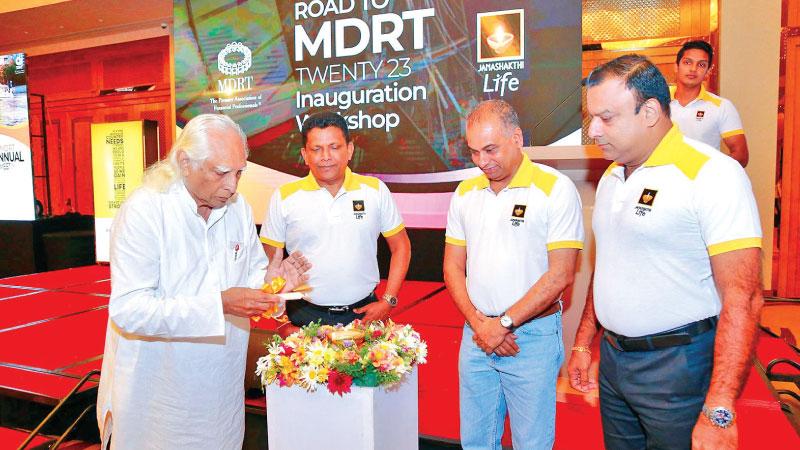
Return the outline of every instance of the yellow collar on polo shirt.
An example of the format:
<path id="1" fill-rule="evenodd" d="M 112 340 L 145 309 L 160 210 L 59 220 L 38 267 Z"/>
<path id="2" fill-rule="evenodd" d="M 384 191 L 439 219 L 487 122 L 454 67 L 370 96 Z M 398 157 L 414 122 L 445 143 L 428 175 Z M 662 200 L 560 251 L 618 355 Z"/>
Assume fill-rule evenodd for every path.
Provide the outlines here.
<path id="1" fill-rule="evenodd" d="M 314 177 L 311 172 L 305 177 L 300 179 L 286 184 L 280 188 L 281 198 L 285 200 L 291 195 L 301 190 L 306 191 L 316 191 L 322 188 Z M 378 191 L 379 187 L 379 179 L 361 175 L 353 173 L 348 166 L 345 172 L 345 176 L 343 184 L 344 189 L 349 192 L 361 189 L 361 185 L 367 185 Z"/>
<path id="2" fill-rule="evenodd" d="M 685 142 L 677 126 L 674 124 L 650 155 L 643 165 L 645 167 L 652 167 L 673 164 L 690 179 L 693 180 L 705 163 L 709 160 L 708 156 L 697 150 Z"/>
<path id="3" fill-rule="evenodd" d="M 554 175 L 544 171 L 530 161 L 527 155 L 523 154 L 522 160 L 507 188 L 527 188 L 534 185 L 549 196 L 558 178 Z M 458 190 L 459 195 L 463 195 L 467 192 L 475 188 L 480 189 L 485 189 L 490 187 L 490 181 L 484 173 L 473 178 L 463 181 Z"/>
<path id="4" fill-rule="evenodd" d="M 718 107 L 721 105 L 721 100 L 719 97 L 715 96 L 707 91 L 703 85 L 701 85 L 701 90 L 698 96 L 698 98 L 706 101 L 713 104 Z"/>
<path id="5" fill-rule="evenodd" d="M 718 107 L 721 105 L 721 99 L 708 92 L 701 83 L 701 88 L 698 95 L 693 101 L 698 99 L 706 101 L 713 104 Z M 669 85 L 670 98 L 674 100 L 675 98 L 675 93 L 677 89 L 677 85 Z"/>
<path id="6" fill-rule="evenodd" d="M 550 173 L 544 171 L 530 161 L 527 155 L 523 154 L 523 158 L 521 163 L 510 183 L 508 187 L 511 188 L 528 187 L 534 185 L 545 193 L 546 196 L 549 196 L 557 180 L 556 176 Z"/>

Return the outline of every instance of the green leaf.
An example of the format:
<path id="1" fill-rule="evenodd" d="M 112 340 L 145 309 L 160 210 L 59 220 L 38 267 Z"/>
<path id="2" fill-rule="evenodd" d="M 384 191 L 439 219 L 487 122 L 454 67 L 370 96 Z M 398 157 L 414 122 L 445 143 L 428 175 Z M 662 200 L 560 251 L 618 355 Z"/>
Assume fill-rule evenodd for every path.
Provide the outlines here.
<path id="1" fill-rule="evenodd" d="M 367 365 L 365 373 L 359 378 L 354 378 L 353 382 L 358 386 L 365 387 L 375 387 L 380 384 L 378 371 L 371 365 Z"/>
<path id="2" fill-rule="evenodd" d="M 321 326 L 321 320 L 318 320 L 318 321 L 310 323 L 302 328 L 303 331 L 306 337 L 316 337 Z"/>

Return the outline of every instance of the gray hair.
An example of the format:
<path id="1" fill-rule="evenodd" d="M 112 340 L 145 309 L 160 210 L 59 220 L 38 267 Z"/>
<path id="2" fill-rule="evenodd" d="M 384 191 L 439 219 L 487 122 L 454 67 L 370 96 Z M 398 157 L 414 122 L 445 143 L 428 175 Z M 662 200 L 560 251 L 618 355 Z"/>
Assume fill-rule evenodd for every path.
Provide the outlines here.
<path id="1" fill-rule="evenodd" d="M 163 193 L 170 185 L 182 178 L 178 157 L 179 151 L 185 151 L 193 165 L 197 167 L 210 156 L 214 145 L 210 140 L 214 131 L 234 130 L 240 137 L 247 156 L 249 153 L 246 136 L 239 126 L 227 116 L 222 114 L 201 114 L 191 119 L 186 125 L 176 140 L 166 158 L 150 166 L 145 172 L 142 185 Z"/>
<path id="2" fill-rule="evenodd" d="M 496 99 L 481 101 L 467 116 L 467 127 L 471 126 L 488 119 L 495 118 L 499 119 L 503 125 L 508 135 L 512 134 L 517 128 L 521 128 L 518 115 L 512 106 L 504 100 Z"/>

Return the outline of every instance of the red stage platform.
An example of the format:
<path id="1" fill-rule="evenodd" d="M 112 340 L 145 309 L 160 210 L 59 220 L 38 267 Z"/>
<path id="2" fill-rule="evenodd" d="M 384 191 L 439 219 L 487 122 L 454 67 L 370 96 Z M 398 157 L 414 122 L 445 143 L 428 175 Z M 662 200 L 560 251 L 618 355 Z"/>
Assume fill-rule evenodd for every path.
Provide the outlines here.
<path id="1" fill-rule="evenodd" d="M 100 367 L 107 319 L 107 305 L 110 288 L 108 266 L 90 266 L 81 268 L 0 279 L 0 394 L 52 404 L 68 392 L 82 374 Z M 434 439 L 453 442 L 458 440 L 458 386 L 457 359 L 463 321 L 442 283 L 409 281 L 404 284 L 400 305 L 393 316 L 396 321 L 413 324 L 429 345 L 429 361 L 419 369 L 420 395 L 419 399 L 420 435 Z M 785 448 L 800 448 L 800 440 L 757 371 L 753 369 L 738 407 L 742 449 Z M 583 395 L 570 388 L 563 377 L 558 384 L 556 449 L 603 448 L 597 394 Z M 2 440 L 18 440 L 14 431 L 4 431 L 0 436 L 0 448 L 6 448 Z M 268 328 L 273 322 L 264 320 L 258 323 L 258 328 Z M 508 432 L 503 444 L 511 446 Z M 262 400 L 252 402 L 252 406 L 264 405 Z"/>

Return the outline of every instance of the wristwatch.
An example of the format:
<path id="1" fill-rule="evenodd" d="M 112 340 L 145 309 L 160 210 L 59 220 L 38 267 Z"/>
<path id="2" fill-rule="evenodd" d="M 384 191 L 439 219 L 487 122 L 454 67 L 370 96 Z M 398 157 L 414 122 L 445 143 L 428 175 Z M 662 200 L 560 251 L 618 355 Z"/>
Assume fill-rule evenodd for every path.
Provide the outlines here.
<path id="1" fill-rule="evenodd" d="M 398 298 L 389 294 L 384 294 L 381 298 L 388 303 L 392 308 L 396 306 L 398 302 Z"/>
<path id="2" fill-rule="evenodd" d="M 500 324 L 504 327 L 508 329 L 512 329 L 514 325 L 513 323 L 513 319 L 507 314 L 503 314 L 500 318 Z"/>
<path id="3" fill-rule="evenodd" d="M 710 408 L 703 404 L 702 412 L 710 421 L 715 426 L 721 428 L 727 428 L 733 424 L 735 417 L 735 413 L 731 410 L 721 406 Z"/>

